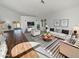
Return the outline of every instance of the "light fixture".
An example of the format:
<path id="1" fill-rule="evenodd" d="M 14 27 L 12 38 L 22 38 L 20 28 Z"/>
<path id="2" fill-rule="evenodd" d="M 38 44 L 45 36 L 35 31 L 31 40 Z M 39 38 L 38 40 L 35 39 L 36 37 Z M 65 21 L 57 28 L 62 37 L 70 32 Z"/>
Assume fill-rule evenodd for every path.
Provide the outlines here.
<path id="1" fill-rule="evenodd" d="M 74 30 L 79 30 L 79 27 L 78 26 L 74 26 L 73 29 Z"/>
<path id="2" fill-rule="evenodd" d="M 40 0 L 42 1 L 40 2 L 44 4 L 45 3 L 44 0 Z"/>

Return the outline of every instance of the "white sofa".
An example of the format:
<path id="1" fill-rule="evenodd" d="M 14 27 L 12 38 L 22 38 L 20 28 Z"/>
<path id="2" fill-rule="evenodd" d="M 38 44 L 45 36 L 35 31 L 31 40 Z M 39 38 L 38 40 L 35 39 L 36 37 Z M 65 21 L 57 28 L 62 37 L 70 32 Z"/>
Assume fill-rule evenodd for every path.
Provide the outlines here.
<path id="1" fill-rule="evenodd" d="M 71 37 L 71 35 L 67 35 L 62 33 L 59 33 L 51 31 L 49 32 L 56 37 L 66 40 L 70 39 Z"/>
<path id="2" fill-rule="evenodd" d="M 4 40 L 2 43 L 1 41 L 0 50 L 0 58 L 5 58 L 7 53 L 7 49 L 8 51 L 6 43 Z"/>
<path id="3" fill-rule="evenodd" d="M 32 32 L 30 31 L 34 28 L 27 28 L 27 31 L 30 32 Z"/>
<path id="4" fill-rule="evenodd" d="M 72 58 L 79 58 L 79 37 L 77 40 L 75 44 L 74 45 L 70 43 L 69 42 L 69 41 L 71 37 L 71 35 L 67 35 L 62 33 L 58 33 L 56 32 L 50 31 L 50 33 L 59 38 L 63 39 L 65 41 L 61 41 L 60 48 L 59 46 L 60 53 L 61 53 L 66 56 Z"/>
<path id="5" fill-rule="evenodd" d="M 31 32 L 31 35 L 34 36 L 40 35 L 40 32 L 42 31 L 33 29 Z"/>

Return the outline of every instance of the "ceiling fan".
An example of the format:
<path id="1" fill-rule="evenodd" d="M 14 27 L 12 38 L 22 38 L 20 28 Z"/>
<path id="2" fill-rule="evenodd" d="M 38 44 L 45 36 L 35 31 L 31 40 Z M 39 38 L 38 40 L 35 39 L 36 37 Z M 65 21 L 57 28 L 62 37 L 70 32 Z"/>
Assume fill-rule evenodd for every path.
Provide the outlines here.
<path id="1" fill-rule="evenodd" d="M 44 0 L 41 0 L 41 3 L 44 4 L 45 3 Z"/>

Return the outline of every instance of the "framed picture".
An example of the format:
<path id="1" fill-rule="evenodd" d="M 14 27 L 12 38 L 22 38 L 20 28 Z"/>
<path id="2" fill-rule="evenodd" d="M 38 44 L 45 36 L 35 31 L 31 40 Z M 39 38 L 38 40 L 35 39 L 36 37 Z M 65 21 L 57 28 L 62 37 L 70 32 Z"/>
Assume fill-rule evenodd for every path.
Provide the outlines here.
<path id="1" fill-rule="evenodd" d="M 69 19 L 62 19 L 61 22 L 61 26 L 64 27 L 68 27 L 69 25 Z"/>
<path id="2" fill-rule="evenodd" d="M 55 22 L 54 26 L 59 27 L 60 25 L 60 20 L 59 20 L 55 21 Z"/>

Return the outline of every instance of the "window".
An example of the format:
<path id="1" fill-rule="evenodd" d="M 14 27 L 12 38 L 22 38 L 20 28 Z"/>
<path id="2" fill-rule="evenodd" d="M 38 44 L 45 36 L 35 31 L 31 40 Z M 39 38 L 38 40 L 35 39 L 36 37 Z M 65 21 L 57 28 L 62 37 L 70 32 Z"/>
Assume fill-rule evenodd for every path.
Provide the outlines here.
<path id="1" fill-rule="evenodd" d="M 13 21 L 13 24 L 14 28 L 21 28 L 21 23 L 18 21 Z"/>
<path id="2" fill-rule="evenodd" d="M 17 24 L 16 22 L 16 27 L 19 28 L 21 27 L 21 25 L 19 21 Z"/>

